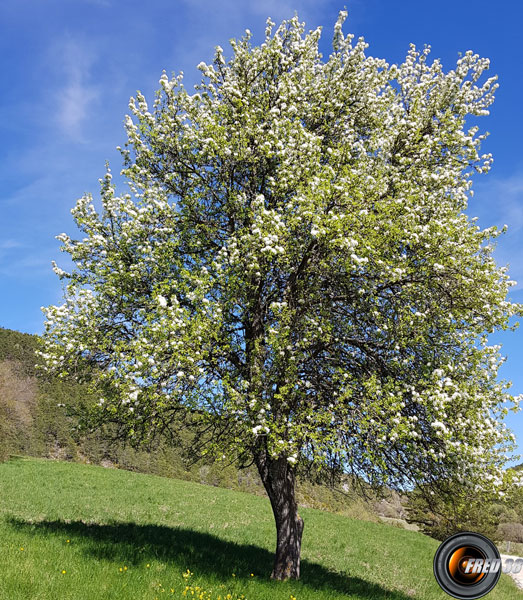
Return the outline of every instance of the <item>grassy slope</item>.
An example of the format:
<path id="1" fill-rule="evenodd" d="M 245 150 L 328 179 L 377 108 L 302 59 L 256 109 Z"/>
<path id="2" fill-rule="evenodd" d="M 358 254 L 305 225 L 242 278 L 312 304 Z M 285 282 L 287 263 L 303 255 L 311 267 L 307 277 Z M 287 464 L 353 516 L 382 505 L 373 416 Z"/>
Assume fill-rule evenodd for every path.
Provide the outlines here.
<path id="1" fill-rule="evenodd" d="M 98 467 L 33 459 L 14 459 L 0 466 L 0 554 L 2 561 L 0 600 L 131 600 L 166 598 L 237 599 L 244 595 L 247 600 L 312 599 L 433 600 L 449 598 L 438 587 L 432 574 L 432 559 L 439 543 L 416 532 L 400 530 L 387 525 L 353 520 L 338 515 L 307 509 L 301 511 L 305 521 L 302 555 L 302 579 L 298 582 L 272 582 L 268 580 L 275 541 L 273 517 L 267 499 L 238 492 L 186 482 Z M 505 575 L 489 597 L 493 600 L 517 600 L 523 596 Z M 182 575 L 188 568 L 193 574 L 186 579 Z"/>

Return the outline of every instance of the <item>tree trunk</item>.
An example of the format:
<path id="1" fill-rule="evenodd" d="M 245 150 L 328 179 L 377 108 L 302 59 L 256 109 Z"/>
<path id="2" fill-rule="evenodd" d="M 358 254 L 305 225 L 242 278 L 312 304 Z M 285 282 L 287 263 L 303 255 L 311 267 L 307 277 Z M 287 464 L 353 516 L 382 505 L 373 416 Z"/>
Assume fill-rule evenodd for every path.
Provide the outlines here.
<path id="1" fill-rule="evenodd" d="M 277 459 L 270 459 L 265 452 L 261 452 L 256 458 L 256 463 L 263 483 L 269 497 L 275 518 L 277 533 L 277 543 L 274 564 L 271 578 L 276 580 L 295 579 L 300 578 L 300 562 L 301 542 L 304 523 L 298 512 L 298 508 L 295 498 L 295 474 L 292 466 L 284 456 Z"/>

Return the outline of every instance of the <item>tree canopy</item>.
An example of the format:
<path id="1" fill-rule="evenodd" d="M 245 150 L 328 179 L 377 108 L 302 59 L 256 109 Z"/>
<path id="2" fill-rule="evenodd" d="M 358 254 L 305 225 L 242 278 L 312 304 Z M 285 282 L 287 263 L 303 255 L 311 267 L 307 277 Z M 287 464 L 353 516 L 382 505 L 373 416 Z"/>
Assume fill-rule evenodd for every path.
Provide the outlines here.
<path id="1" fill-rule="evenodd" d="M 453 484 L 502 491 L 511 477 L 502 470 L 515 438 L 502 422 L 512 401 L 516 410 L 519 400 L 506 392 L 510 384 L 497 381 L 501 347 L 488 345 L 487 333 L 509 328 L 509 318 L 522 313 L 523 305 L 508 302 L 509 268 L 495 265 L 492 240 L 506 229 L 481 229 L 463 212 L 472 196 L 472 174 L 488 171 L 493 158 L 478 151 L 485 137 L 469 120 L 487 114 L 497 85 L 495 76 L 479 82 L 490 62 L 469 51 L 460 57 L 454 69 L 445 73 L 439 60 L 429 61 L 429 46 L 420 52 L 412 45 L 400 66 L 366 55 L 367 44 L 341 32 L 346 13 L 342 11 L 335 26 L 332 52 L 325 62 L 318 49 L 321 29 L 307 32 L 296 16 L 277 27 L 268 19 L 264 43 L 253 47 L 250 32 L 231 44 L 233 55 L 228 61 L 217 46 L 213 64 L 199 64 L 203 79 L 191 95 L 182 84 L 182 75 L 160 76 L 160 89 L 151 107 L 142 93 L 131 99 L 126 124 L 128 140 L 122 151 L 130 193 L 117 195 L 109 167 L 101 183 L 101 209 L 88 194 L 79 200 L 71 213 L 84 238 L 58 237 L 75 266 L 69 274 L 55 265 L 55 271 L 65 281 L 63 305 L 48 307 L 43 355 L 50 371 L 90 378 L 101 399 L 90 422 L 115 422 L 134 443 L 163 432 L 182 415 L 202 432 L 202 452 L 256 463 L 275 512 L 279 540 L 273 577 L 299 577 L 299 545 L 303 525 L 296 509 L 293 490 L 295 473 L 350 473 L 371 484 L 403 489 L 417 485 L 431 493 Z"/>

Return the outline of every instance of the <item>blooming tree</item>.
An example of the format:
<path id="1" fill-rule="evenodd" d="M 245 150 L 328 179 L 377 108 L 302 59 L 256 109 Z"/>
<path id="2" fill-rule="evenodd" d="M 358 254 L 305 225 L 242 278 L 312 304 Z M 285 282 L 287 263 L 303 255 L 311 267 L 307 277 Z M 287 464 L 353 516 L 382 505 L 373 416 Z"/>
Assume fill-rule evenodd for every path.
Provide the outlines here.
<path id="1" fill-rule="evenodd" d="M 138 442 L 165 431 L 183 414 L 190 425 L 206 432 L 203 453 L 256 464 L 272 506 L 278 530 L 273 579 L 299 578 L 302 524 L 295 498 L 295 476 L 302 471 L 349 473 L 370 484 L 406 489 L 415 485 L 432 492 L 454 485 L 503 491 L 508 483 L 503 467 L 515 438 L 502 422 L 511 401 L 515 411 L 519 400 L 505 392 L 510 384 L 496 380 L 500 346 L 488 346 L 487 333 L 509 328 L 509 317 L 522 313 L 523 306 L 505 300 L 511 284 L 506 268 L 495 265 L 490 241 L 502 232 L 493 227 L 482 230 L 463 212 L 472 196 L 471 174 L 490 170 L 491 155 L 479 155 L 478 127 L 465 125 L 468 118 L 487 114 L 497 85 L 494 77 L 479 82 L 489 62 L 467 51 L 449 73 L 412 45 L 400 66 L 366 55 L 367 44 L 341 32 L 346 13 L 341 12 L 334 29 L 333 51 L 325 62 L 318 50 L 320 29 L 307 33 L 296 17 L 276 28 L 269 18 L 264 43 L 253 47 L 249 32 L 233 45 L 230 61 L 217 46 L 213 65 L 199 64 L 203 80 L 190 95 L 180 76 L 161 75 L 160 89 L 151 107 L 141 93 L 131 99 L 126 124 L 128 142 L 122 152 L 131 193 L 117 196 L 109 168 L 101 182 L 101 209 L 86 194 L 71 211 L 84 239 L 57 236 L 75 264 L 70 274 L 53 265 L 65 284 L 63 305 L 48 307 L 43 353 L 49 372 L 80 377 L 90 370 L 99 401 L 90 419 L 115 423 L 131 441 Z"/>

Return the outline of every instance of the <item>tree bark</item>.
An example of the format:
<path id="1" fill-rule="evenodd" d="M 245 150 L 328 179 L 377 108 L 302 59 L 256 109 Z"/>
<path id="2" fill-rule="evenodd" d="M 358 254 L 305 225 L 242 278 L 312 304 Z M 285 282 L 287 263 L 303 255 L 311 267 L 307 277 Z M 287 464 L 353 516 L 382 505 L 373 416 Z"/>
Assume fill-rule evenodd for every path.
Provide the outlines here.
<path id="1" fill-rule="evenodd" d="M 292 466 L 284 456 L 274 460 L 268 457 L 266 452 L 260 452 L 255 459 L 261 478 L 270 500 L 276 524 L 277 534 L 277 543 L 274 564 L 271 578 L 276 580 L 299 579 L 300 575 L 300 562 L 301 542 L 304 523 L 298 512 L 298 508 L 295 498 L 295 474 Z"/>

